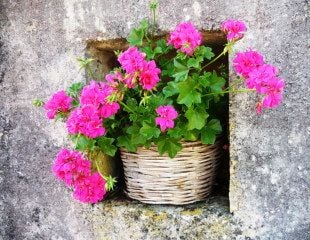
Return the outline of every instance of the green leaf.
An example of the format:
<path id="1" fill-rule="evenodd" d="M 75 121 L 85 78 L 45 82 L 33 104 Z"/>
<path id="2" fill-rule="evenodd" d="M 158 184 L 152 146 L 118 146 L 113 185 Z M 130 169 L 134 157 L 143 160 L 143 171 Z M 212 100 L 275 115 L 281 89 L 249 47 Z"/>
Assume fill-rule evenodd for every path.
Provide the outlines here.
<path id="1" fill-rule="evenodd" d="M 214 143 L 216 139 L 216 135 L 221 133 L 222 132 L 222 128 L 219 120 L 215 119 L 211 119 L 202 130 L 201 133 L 201 139 L 202 143 L 207 144 L 214 144 Z"/>
<path id="2" fill-rule="evenodd" d="M 138 46 L 142 46 L 143 44 L 143 38 L 144 38 L 147 31 L 148 27 L 149 24 L 147 20 L 142 20 L 140 23 L 139 27 L 132 30 L 127 39 L 127 40 L 130 44 L 131 45 Z"/>
<path id="3" fill-rule="evenodd" d="M 190 130 L 184 131 L 184 139 L 187 141 L 196 141 L 198 139 L 199 135 L 199 130 L 195 129 L 194 130 Z"/>
<path id="4" fill-rule="evenodd" d="M 195 51 L 195 56 L 202 56 L 202 57 L 207 59 L 210 60 L 215 56 L 210 47 L 202 46 L 198 47 Z"/>
<path id="5" fill-rule="evenodd" d="M 160 62 L 162 70 L 161 76 L 167 76 L 171 77 L 173 76 L 175 72 L 175 68 L 174 67 L 173 62 L 169 62 L 162 60 Z"/>
<path id="6" fill-rule="evenodd" d="M 178 139 L 179 139 L 182 137 L 184 130 L 182 128 L 175 126 L 177 127 L 172 128 L 174 129 L 169 129 L 168 131 L 168 135 L 173 138 Z"/>
<path id="7" fill-rule="evenodd" d="M 166 87 L 164 87 L 162 91 L 165 97 L 167 98 L 177 94 L 178 93 L 179 93 L 176 83 L 177 82 L 171 81 L 169 82 L 168 82 Z"/>
<path id="8" fill-rule="evenodd" d="M 90 58 L 82 58 L 78 57 L 77 60 L 79 64 L 80 68 L 80 69 L 87 68 L 90 64 L 90 63 L 94 61 L 94 59 Z"/>
<path id="9" fill-rule="evenodd" d="M 163 137 L 158 141 L 157 142 L 158 151 L 162 156 L 164 153 L 168 153 L 168 156 L 171 158 L 175 157 L 180 150 L 182 149 L 182 145 L 176 140 L 172 138 Z"/>
<path id="10" fill-rule="evenodd" d="M 75 149 L 83 151 L 86 150 L 93 150 L 95 146 L 95 142 L 97 142 L 93 139 L 91 139 L 83 135 L 77 135 L 73 137 L 73 140 L 75 144 Z"/>
<path id="11" fill-rule="evenodd" d="M 140 127 L 136 125 L 134 125 L 129 127 L 128 127 L 126 132 L 129 136 L 131 143 L 134 145 L 144 144 L 145 143 L 147 139 L 142 135 L 140 133 Z"/>
<path id="12" fill-rule="evenodd" d="M 82 82 L 77 82 L 79 83 L 73 83 L 66 91 L 68 95 L 72 97 L 77 98 L 84 85 L 83 84 Z"/>
<path id="13" fill-rule="evenodd" d="M 97 143 L 101 150 L 106 154 L 110 156 L 114 156 L 117 150 L 117 147 L 113 145 L 114 139 L 112 138 L 105 137 L 101 137 L 97 139 Z"/>
<path id="14" fill-rule="evenodd" d="M 132 152 L 136 152 L 137 150 L 137 145 L 133 144 L 131 140 L 128 136 L 121 136 L 117 138 L 117 146 L 126 148 L 128 151 Z"/>
<path id="15" fill-rule="evenodd" d="M 210 72 L 206 72 L 201 76 L 199 76 L 198 80 L 200 84 L 204 87 L 206 87 L 210 86 L 210 80 L 212 76 L 212 73 Z"/>
<path id="16" fill-rule="evenodd" d="M 43 101 L 39 99 L 34 99 L 32 102 L 33 105 L 37 107 L 40 107 L 44 105 L 44 101 Z"/>
<path id="17" fill-rule="evenodd" d="M 184 65 L 180 62 L 178 60 L 174 59 L 175 74 L 173 74 L 173 76 L 177 82 L 183 80 L 187 79 L 189 71 L 189 68 L 185 65 Z"/>
<path id="18" fill-rule="evenodd" d="M 188 120 L 188 130 L 197 129 L 202 129 L 205 125 L 208 114 L 205 110 L 206 109 L 196 107 L 196 108 L 191 107 L 186 111 L 185 115 Z"/>
<path id="19" fill-rule="evenodd" d="M 202 57 L 198 57 L 196 58 L 189 58 L 189 60 L 187 62 L 187 66 L 190 68 L 194 68 L 199 69 L 201 66 L 200 65 L 203 60 L 203 58 Z"/>
<path id="20" fill-rule="evenodd" d="M 142 135 L 148 140 L 154 137 L 154 138 L 158 138 L 161 132 L 157 127 L 153 126 L 151 126 L 143 122 L 143 126 L 140 130 L 140 134 Z"/>
<path id="21" fill-rule="evenodd" d="M 184 104 L 188 107 L 195 103 L 201 103 L 201 95 L 200 93 L 196 91 L 196 82 L 191 79 L 189 79 L 186 81 L 180 82 L 177 86 L 180 94 L 179 95 L 177 99 L 177 102 L 180 104 Z"/>
<path id="22" fill-rule="evenodd" d="M 167 45 L 167 43 L 165 39 L 161 39 L 157 41 L 156 42 L 157 47 L 161 48 L 162 52 L 163 53 L 165 54 L 169 52 L 173 47 L 171 45 Z"/>
<path id="23" fill-rule="evenodd" d="M 213 72 L 209 79 L 210 83 L 210 88 L 211 92 L 217 93 L 215 92 L 221 92 L 223 87 L 224 87 L 226 81 L 225 80 L 225 79 L 217 75 L 217 74 L 214 70 Z"/>
<path id="24" fill-rule="evenodd" d="M 155 53 L 151 47 L 150 46 L 146 46 L 142 48 L 141 47 L 141 51 L 145 53 L 148 60 L 150 60 L 154 58 L 155 54 Z"/>

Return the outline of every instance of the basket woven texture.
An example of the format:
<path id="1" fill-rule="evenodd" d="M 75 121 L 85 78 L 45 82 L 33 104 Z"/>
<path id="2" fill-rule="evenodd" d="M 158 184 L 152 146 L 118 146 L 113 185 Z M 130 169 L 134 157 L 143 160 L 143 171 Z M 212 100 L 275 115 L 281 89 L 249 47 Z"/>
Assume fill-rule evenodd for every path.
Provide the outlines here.
<path id="1" fill-rule="evenodd" d="M 183 149 L 178 153 L 176 157 L 172 159 L 166 156 L 160 156 L 155 145 L 148 149 L 140 147 L 136 153 L 129 152 L 121 148 L 121 158 L 123 162 L 124 168 L 126 187 L 125 193 L 131 198 L 138 200 L 145 203 L 158 204 L 163 204 L 182 205 L 205 200 L 211 192 L 220 158 L 220 143 L 219 141 L 212 145 L 205 145 L 200 142 L 189 142 L 183 143 Z"/>

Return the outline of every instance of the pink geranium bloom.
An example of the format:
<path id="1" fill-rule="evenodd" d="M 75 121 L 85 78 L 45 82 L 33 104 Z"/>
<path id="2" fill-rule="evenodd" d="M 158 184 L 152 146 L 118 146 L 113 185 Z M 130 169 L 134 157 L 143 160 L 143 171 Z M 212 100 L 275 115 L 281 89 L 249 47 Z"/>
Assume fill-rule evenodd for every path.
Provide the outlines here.
<path id="1" fill-rule="evenodd" d="M 91 169 L 91 164 L 89 160 L 84 159 L 82 155 L 77 151 L 71 151 L 67 149 L 62 149 L 58 154 L 56 158 L 52 167 L 52 170 L 55 176 L 59 179 L 65 182 L 66 185 L 71 186 L 75 185 L 82 181 L 86 177 L 91 174 L 90 173 Z"/>
<path id="2" fill-rule="evenodd" d="M 131 74 L 126 74 L 123 80 L 123 81 L 128 88 L 134 88 L 136 85 L 136 81 L 138 74 L 136 73 L 129 73 Z"/>
<path id="3" fill-rule="evenodd" d="M 106 132 L 105 128 L 103 127 L 102 120 L 99 115 L 99 113 L 96 106 L 92 105 L 84 105 L 79 108 L 73 111 L 69 117 L 66 123 L 67 128 L 69 133 L 72 134 L 76 134 L 80 133 L 90 138 L 95 138 L 104 135 Z"/>
<path id="4" fill-rule="evenodd" d="M 176 119 L 178 115 L 177 111 L 173 108 L 173 106 L 168 105 L 166 106 L 161 106 L 156 109 L 156 111 L 158 115 L 155 120 L 156 124 L 160 126 L 162 132 L 164 132 L 169 128 L 174 128 L 174 119 Z"/>
<path id="5" fill-rule="evenodd" d="M 118 103 L 114 102 L 110 103 L 107 103 L 102 105 L 100 109 L 100 116 L 103 118 L 108 118 L 112 116 L 117 113 L 120 108 L 120 105 Z"/>
<path id="6" fill-rule="evenodd" d="M 73 99 L 67 95 L 65 91 L 62 90 L 57 92 L 44 104 L 44 108 L 46 111 L 47 117 L 50 119 L 54 119 L 57 113 L 60 112 L 64 113 L 68 112 L 72 105 L 72 103 Z"/>
<path id="7" fill-rule="evenodd" d="M 197 47 L 201 44 L 202 40 L 202 36 L 200 33 L 194 26 L 191 22 L 183 22 L 178 25 L 175 29 L 175 30 L 170 33 L 170 38 L 169 36 L 168 44 L 170 44 L 174 46 L 174 48 L 178 49 L 182 52 L 188 55 L 192 55 L 196 48 Z"/>
<path id="8" fill-rule="evenodd" d="M 284 80 L 279 78 L 275 76 L 278 72 L 278 70 L 274 67 L 270 65 L 269 65 L 265 67 L 267 68 L 260 68 L 263 73 L 259 74 L 258 73 L 257 79 L 255 83 L 255 87 L 253 88 L 257 89 L 258 94 L 259 93 L 264 94 L 264 96 L 261 103 L 256 104 L 256 111 L 259 115 L 262 112 L 263 108 L 274 108 L 278 106 L 281 102 L 283 97 L 283 90 L 285 86 L 285 84 Z M 254 77 L 253 75 L 252 78 Z"/>
<path id="9" fill-rule="evenodd" d="M 160 69 L 156 67 L 156 64 L 154 60 L 147 62 L 144 63 L 143 68 L 140 75 L 140 82 L 139 82 L 143 89 L 148 90 L 150 90 L 154 88 L 159 81 L 160 80 L 159 75 L 161 73 Z"/>
<path id="10" fill-rule="evenodd" d="M 105 187 L 106 181 L 102 178 L 98 172 L 87 177 L 81 182 L 75 186 L 74 192 L 73 194 L 74 198 L 84 203 L 96 203 L 103 199 L 106 193 L 106 189 Z"/>
<path id="11" fill-rule="evenodd" d="M 139 51 L 137 47 L 131 47 L 126 50 L 126 51 L 119 55 L 118 60 L 120 63 L 123 69 L 128 73 L 132 73 L 136 71 L 140 71 L 142 70 L 145 59 L 145 54 Z"/>
<path id="12" fill-rule="evenodd" d="M 80 101 L 82 105 L 88 105 L 90 104 L 95 106 L 98 107 L 106 102 L 106 98 L 112 94 L 115 91 L 114 88 L 105 83 L 98 83 L 94 81 L 92 81 L 89 85 L 85 86 L 82 90 L 80 98 Z"/>
<path id="13" fill-rule="evenodd" d="M 105 77 L 105 78 L 107 82 L 110 86 L 115 87 L 121 82 L 123 82 L 123 77 L 121 73 L 117 71 L 116 71 L 113 73 L 107 74 Z"/>
<path id="14" fill-rule="evenodd" d="M 241 21 L 237 20 L 229 19 L 227 20 L 221 24 L 221 30 L 227 34 L 227 39 L 230 41 L 235 41 L 240 39 L 243 38 L 244 34 L 245 33 L 247 29 L 245 23 Z"/>
<path id="15" fill-rule="evenodd" d="M 273 78 L 275 78 L 278 73 L 278 69 L 275 66 L 267 64 L 264 64 L 252 70 L 248 75 L 249 76 L 246 80 L 246 86 L 250 89 L 256 89 L 257 92 L 263 94 L 261 93 L 265 93 L 269 90 L 266 87 Z"/>
<path id="16" fill-rule="evenodd" d="M 250 72 L 262 65 L 264 64 L 264 60 L 262 55 L 256 51 L 251 50 L 247 50 L 249 51 L 241 52 L 237 53 L 233 61 L 233 66 L 236 72 L 237 73 L 241 75 L 245 78 L 247 78 L 248 77 Z"/>
<path id="17" fill-rule="evenodd" d="M 280 92 L 274 92 L 276 93 L 271 93 L 266 95 L 263 99 L 262 102 L 262 106 L 265 108 L 273 108 L 278 107 L 281 102 L 283 97 L 282 98 L 282 93 Z"/>
<path id="18" fill-rule="evenodd" d="M 281 103 L 282 99 L 282 95 L 285 84 L 284 80 L 276 77 L 272 77 L 268 82 L 264 83 L 266 85 L 264 86 L 266 95 L 263 99 L 262 104 L 264 108 L 274 108 L 278 106 Z"/>

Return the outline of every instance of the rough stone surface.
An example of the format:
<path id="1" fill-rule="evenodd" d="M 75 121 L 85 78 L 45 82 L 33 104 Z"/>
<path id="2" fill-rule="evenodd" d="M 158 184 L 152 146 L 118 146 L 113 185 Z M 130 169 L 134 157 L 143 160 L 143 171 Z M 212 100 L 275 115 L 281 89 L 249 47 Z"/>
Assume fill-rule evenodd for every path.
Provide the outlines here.
<path id="1" fill-rule="evenodd" d="M 247 36 L 236 48 L 242 50 L 250 46 L 262 52 L 268 62 L 280 67 L 282 76 L 287 82 L 283 106 L 258 118 L 253 112 L 253 102 L 248 95 L 232 96 L 230 107 L 231 153 L 230 209 L 235 215 L 229 214 L 222 199 L 216 199 L 201 205 L 194 206 L 188 217 L 184 208 L 157 207 L 121 202 L 110 202 L 96 206 L 84 205 L 72 201 L 69 191 L 56 181 L 50 173 L 51 162 L 60 147 L 69 144 L 64 137 L 64 127 L 46 121 L 41 110 L 31 107 L 32 98 L 47 98 L 51 93 L 76 81 L 84 80 L 83 73 L 79 72 L 74 57 L 84 55 L 85 40 L 97 38 L 113 38 L 127 35 L 130 28 L 149 14 L 147 10 L 148 1 L 65 0 L 53 1 L 9 1 L 0 1 L 0 107 L 1 169 L 0 234 L 2 239 L 223 239 L 291 239 L 310 239 L 309 161 L 310 157 L 309 136 L 310 132 L 309 107 L 309 36 L 308 1 L 298 0 L 285 0 L 271 1 L 267 0 L 197 1 L 166 1 L 160 5 L 159 27 L 164 30 L 172 29 L 178 21 L 192 20 L 199 26 L 207 29 L 218 28 L 221 21 L 229 17 L 240 18 L 247 22 L 249 29 Z"/>

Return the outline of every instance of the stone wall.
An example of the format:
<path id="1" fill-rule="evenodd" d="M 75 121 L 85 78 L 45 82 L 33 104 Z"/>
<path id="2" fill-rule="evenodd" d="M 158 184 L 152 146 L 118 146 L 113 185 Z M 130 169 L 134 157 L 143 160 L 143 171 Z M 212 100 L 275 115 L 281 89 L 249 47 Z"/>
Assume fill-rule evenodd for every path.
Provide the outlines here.
<path id="1" fill-rule="evenodd" d="M 160 1 L 159 27 L 164 30 L 170 30 L 181 20 L 191 20 L 200 27 L 205 29 L 218 28 L 220 23 L 229 17 L 245 20 L 249 28 L 247 35 L 237 46 L 237 50 L 243 50 L 250 46 L 262 52 L 268 62 L 280 67 L 282 77 L 286 79 L 286 90 L 282 107 L 257 117 L 253 110 L 254 103 L 247 95 L 231 96 L 230 107 L 231 153 L 230 210 L 235 214 L 228 219 L 239 225 L 222 234 L 219 226 L 217 235 L 209 231 L 213 227 L 203 220 L 210 219 L 216 224 L 218 220 L 206 210 L 202 210 L 200 217 L 196 217 L 200 210 L 191 216 L 192 224 L 184 225 L 196 230 L 186 235 L 172 233 L 174 220 L 163 218 L 160 225 L 155 226 L 156 221 L 150 221 L 150 227 L 167 235 L 155 235 L 154 231 L 145 234 L 141 224 L 144 218 L 123 216 L 132 211 L 144 215 L 146 210 L 132 205 L 127 209 L 122 205 L 110 203 L 97 206 L 83 205 L 72 201 L 69 191 L 56 181 L 50 172 L 51 162 L 61 146 L 69 144 L 64 137 L 65 130 L 62 125 L 47 122 L 42 111 L 31 106 L 32 98 L 47 98 L 51 93 L 76 81 L 84 81 L 83 73 L 79 71 L 74 57 L 84 55 L 87 39 L 124 37 L 139 20 L 149 16 L 148 1 L 65 0 L 53 1 L 34 0 L 30 1 L 9 1 L 0 1 L 0 89 L 1 169 L 0 174 L 1 192 L 0 231 L 2 239 L 130 239 L 134 235 L 138 239 L 180 239 L 227 239 L 250 237 L 254 239 L 310 239 L 309 163 L 310 155 L 309 136 L 310 132 L 309 107 L 309 36 L 308 1 L 297 0 L 259 1 L 234 0 L 230 1 Z M 98 223 L 123 231 L 119 238 L 117 232 L 107 229 L 97 234 Z M 177 209 L 168 216 L 182 224 Z M 123 221 L 133 221 L 131 227 Z"/>

